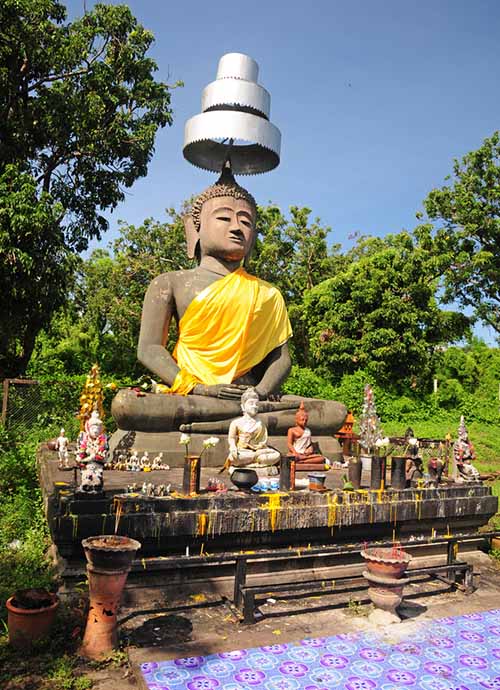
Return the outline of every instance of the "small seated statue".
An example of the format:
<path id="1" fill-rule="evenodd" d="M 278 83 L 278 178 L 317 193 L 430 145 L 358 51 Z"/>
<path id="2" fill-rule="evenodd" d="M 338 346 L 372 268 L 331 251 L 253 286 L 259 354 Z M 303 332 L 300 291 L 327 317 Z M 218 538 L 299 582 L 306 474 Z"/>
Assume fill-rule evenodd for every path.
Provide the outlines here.
<path id="1" fill-rule="evenodd" d="M 430 458 L 428 462 L 428 467 L 429 475 L 431 480 L 438 484 L 442 482 L 442 477 L 443 473 L 446 469 L 447 465 L 447 460 L 444 454 L 444 446 L 442 442 L 440 442 L 439 445 L 438 455 Z"/>
<path id="2" fill-rule="evenodd" d="M 289 453 L 294 456 L 298 464 L 325 464 L 330 466 L 329 461 L 321 454 L 317 450 L 312 440 L 311 430 L 307 427 L 308 419 L 308 414 L 302 401 L 295 415 L 296 425 L 288 429 L 287 438 L 287 445 Z"/>
<path id="3" fill-rule="evenodd" d="M 229 452 L 229 458 L 233 469 L 237 467 L 268 467 L 276 464 L 280 458 L 280 453 L 267 445 L 268 436 L 265 424 L 260 420 L 256 418 L 259 407 L 259 395 L 253 388 L 249 388 L 241 395 L 241 409 L 244 414 L 230 423 L 228 436 Z"/>
<path id="4" fill-rule="evenodd" d="M 475 449 L 468 436 L 468 431 L 462 414 L 458 432 L 458 438 L 453 447 L 454 459 L 461 479 L 465 481 L 475 481 L 479 480 L 479 472 L 472 462 L 476 458 Z"/>
<path id="5" fill-rule="evenodd" d="M 280 396 L 280 389 L 291 369 L 288 341 L 292 333 L 284 300 L 278 289 L 246 271 L 244 266 L 256 241 L 256 203 L 252 196 L 235 181 L 230 170 L 226 167 L 217 183 L 201 194 L 194 202 L 191 213 L 184 218 L 188 255 L 199 263 L 196 268 L 165 273 L 153 280 L 145 294 L 138 349 L 138 359 L 162 385 L 164 394 L 148 394 L 139 398 L 133 391 L 121 390 L 113 401 L 112 411 L 119 429 L 140 432 L 171 432 L 175 431 L 226 434 L 232 421 L 239 413 L 241 395 L 249 386 L 253 387 L 258 397 L 259 417 L 272 435 L 283 435 L 294 422 L 294 415 L 301 398 L 289 395 Z M 342 424 L 346 414 L 346 408 L 336 401 L 306 400 L 312 432 L 331 436 Z M 166 348 L 172 318 L 178 322 L 178 340 L 172 354 Z"/>
<path id="6" fill-rule="evenodd" d="M 69 445 L 69 439 L 66 437 L 64 428 L 61 428 L 59 437 L 56 440 L 56 450 L 58 451 L 59 469 L 69 469 L 69 463 L 68 465 L 69 457 L 68 447 Z"/>
<path id="7" fill-rule="evenodd" d="M 413 429 L 410 426 L 405 433 L 406 448 L 405 451 L 406 461 L 405 466 L 405 470 L 407 485 L 410 487 L 411 483 L 423 478 L 423 461 L 419 453 L 420 444 L 418 440 L 414 435 Z"/>

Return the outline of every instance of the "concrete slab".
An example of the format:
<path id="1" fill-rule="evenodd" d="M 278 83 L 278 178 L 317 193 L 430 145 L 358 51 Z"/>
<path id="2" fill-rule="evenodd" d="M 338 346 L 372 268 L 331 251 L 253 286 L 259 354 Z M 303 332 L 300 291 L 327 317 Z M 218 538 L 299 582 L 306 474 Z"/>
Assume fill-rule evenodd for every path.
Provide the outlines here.
<path id="1" fill-rule="evenodd" d="M 265 618 L 251 626 L 243 626 L 224 599 L 208 598 L 201 602 L 191 595 L 190 600 L 172 607 L 170 612 L 127 612 L 122 627 L 122 632 L 129 643 L 128 654 L 140 688 L 145 688 L 138 668 L 141 663 L 210 654 L 284 642 L 293 642 L 309 637 L 329 636 L 348 632 L 371 631 L 383 632 L 386 628 L 367 618 L 372 607 L 355 601 L 344 609 L 311 610 L 311 602 L 305 603 L 300 613 L 279 615 L 279 610 L 273 618 Z M 401 623 L 390 625 L 390 635 L 394 640 L 406 636 L 426 622 L 441 617 L 459 615 L 499 608 L 500 569 L 485 553 L 475 552 L 465 555 L 465 559 L 474 564 L 476 591 L 469 596 L 459 591 L 451 592 L 441 583 L 434 582 L 407 587 L 403 604 L 398 611 L 402 618 Z M 268 604 L 272 609 L 276 604 Z"/>

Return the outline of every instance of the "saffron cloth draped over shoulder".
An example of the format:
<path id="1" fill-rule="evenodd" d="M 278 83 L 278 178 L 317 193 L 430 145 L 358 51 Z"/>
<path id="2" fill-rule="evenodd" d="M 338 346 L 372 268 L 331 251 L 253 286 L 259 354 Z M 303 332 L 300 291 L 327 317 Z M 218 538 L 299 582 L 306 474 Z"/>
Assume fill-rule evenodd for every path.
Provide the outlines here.
<path id="1" fill-rule="evenodd" d="M 186 395 L 199 383 L 210 385 L 232 382 L 249 371 L 263 360 L 273 350 L 287 341 L 292 333 L 284 301 L 280 292 L 271 285 L 240 268 L 211 284 L 193 299 L 179 322 L 179 336 L 173 355 L 180 369 L 169 392 Z"/>

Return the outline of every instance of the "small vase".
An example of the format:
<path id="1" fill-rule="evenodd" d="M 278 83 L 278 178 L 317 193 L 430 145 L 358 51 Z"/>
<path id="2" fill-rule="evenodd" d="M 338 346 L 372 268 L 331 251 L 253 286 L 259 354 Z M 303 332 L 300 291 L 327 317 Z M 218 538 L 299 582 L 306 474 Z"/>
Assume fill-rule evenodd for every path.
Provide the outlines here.
<path id="1" fill-rule="evenodd" d="M 362 466 L 362 470 L 367 472 L 371 471 L 372 465 L 372 456 L 370 455 L 360 455 L 360 459 Z"/>
<path id="2" fill-rule="evenodd" d="M 373 490 L 379 490 L 386 487 L 386 456 L 372 456 L 370 487 Z"/>
<path id="3" fill-rule="evenodd" d="M 47 593 L 47 597 L 50 602 L 48 606 L 37 608 L 23 608 L 19 606 L 15 595 L 9 598 L 6 603 L 8 614 L 9 643 L 16 649 L 27 649 L 37 640 L 47 635 L 53 623 L 59 604 L 59 599 L 56 594 Z"/>
<path id="4" fill-rule="evenodd" d="M 402 456 L 392 456 L 391 461 L 391 485 L 392 489 L 397 490 L 404 490 L 406 487 L 406 457 Z"/>
<path id="5" fill-rule="evenodd" d="M 361 461 L 359 457 L 353 457 L 349 460 L 348 473 L 348 479 L 351 483 L 354 489 L 359 489 L 361 486 L 361 480 L 362 466 Z"/>

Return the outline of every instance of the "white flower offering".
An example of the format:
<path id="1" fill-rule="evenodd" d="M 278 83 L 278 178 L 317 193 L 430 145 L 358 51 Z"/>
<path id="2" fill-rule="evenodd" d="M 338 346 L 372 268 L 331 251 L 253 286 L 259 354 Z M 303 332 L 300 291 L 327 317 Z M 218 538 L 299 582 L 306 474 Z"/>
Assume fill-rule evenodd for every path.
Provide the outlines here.
<path id="1" fill-rule="evenodd" d="M 185 445 L 187 446 L 191 441 L 191 436 L 190 438 L 189 434 L 183 433 L 182 432 L 179 440 L 179 444 Z"/>
<path id="2" fill-rule="evenodd" d="M 203 447 L 206 448 L 210 448 L 214 447 L 219 443 L 220 439 L 216 437 L 211 437 L 209 438 L 204 440 L 203 443 Z"/>

